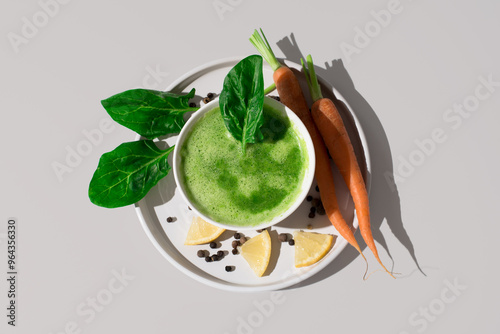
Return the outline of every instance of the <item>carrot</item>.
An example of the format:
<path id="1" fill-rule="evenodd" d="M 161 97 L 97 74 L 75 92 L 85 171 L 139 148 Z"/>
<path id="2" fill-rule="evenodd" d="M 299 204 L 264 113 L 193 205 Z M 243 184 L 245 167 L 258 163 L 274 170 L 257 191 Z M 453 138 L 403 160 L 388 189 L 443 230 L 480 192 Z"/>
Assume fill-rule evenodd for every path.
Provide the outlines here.
<path id="1" fill-rule="evenodd" d="M 341 117 L 333 101 L 327 98 L 323 98 L 319 84 L 315 73 L 314 66 L 311 55 L 307 55 L 307 69 L 302 58 L 302 65 L 305 73 L 312 98 L 314 102 L 311 108 L 311 112 L 314 122 L 319 130 L 323 139 L 334 162 L 337 166 L 350 191 L 355 206 L 361 234 L 367 245 L 383 268 L 394 278 L 391 272 L 389 272 L 380 259 L 371 231 L 369 201 L 367 190 L 348 134 Z"/>
<path id="2" fill-rule="evenodd" d="M 276 86 L 281 102 L 294 112 L 302 120 L 310 135 L 315 149 L 316 161 L 315 175 L 320 191 L 320 196 L 327 215 L 329 219 L 340 235 L 356 249 L 367 263 L 367 261 L 358 244 L 351 229 L 344 219 L 339 208 L 336 196 L 332 170 L 326 147 L 320 133 L 313 120 L 301 88 L 297 79 L 291 69 L 278 62 L 262 30 L 261 30 L 264 40 L 256 29 L 250 40 L 264 58 L 270 65 L 273 70 L 273 80 Z"/>

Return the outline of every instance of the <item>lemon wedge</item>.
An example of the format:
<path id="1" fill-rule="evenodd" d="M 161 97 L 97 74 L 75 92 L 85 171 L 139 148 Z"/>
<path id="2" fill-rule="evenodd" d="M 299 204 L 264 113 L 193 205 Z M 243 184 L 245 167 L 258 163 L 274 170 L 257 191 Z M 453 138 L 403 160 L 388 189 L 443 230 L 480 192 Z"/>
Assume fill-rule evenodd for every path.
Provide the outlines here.
<path id="1" fill-rule="evenodd" d="M 184 244 L 187 245 L 197 245 L 211 242 L 220 236 L 225 230 L 224 228 L 218 227 L 211 224 L 207 222 L 200 217 L 194 217 L 191 224 Z"/>
<path id="2" fill-rule="evenodd" d="M 328 234 L 324 234 L 312 232 L 295 231 L 294 233 L 295 247 L 294 245 L 295 253 L 295 267 L 297 268 L 311 265 L 322 259 L 327 253 L 333 245 L 333 236 Z"/>
<path id="3" fill-rule="evenodd" d="M 245 242 L 241 247 L 240 252 L 243 257 L 248 263 L 257 276 L 262 277 L 267 268 L 269 263 L 271 252 L 271 241 L 270 236 L 267 230 L 264 230 L 263 232 Z"/>

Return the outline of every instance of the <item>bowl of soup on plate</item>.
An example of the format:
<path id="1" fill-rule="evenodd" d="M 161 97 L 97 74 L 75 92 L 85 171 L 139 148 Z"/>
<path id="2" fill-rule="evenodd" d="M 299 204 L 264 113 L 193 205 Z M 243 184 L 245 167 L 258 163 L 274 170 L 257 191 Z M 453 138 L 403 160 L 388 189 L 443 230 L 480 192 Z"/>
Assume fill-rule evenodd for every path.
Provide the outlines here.
<path id="1" fill-rule="evenodd" d="M 298 117 L 280 102 L 265 96 L 263 111 L 264 122 L 260 129 L 264 139 L 255 143 L 247 143 L 244 153 L 240 142 L 233 138 L 226 128 L 221 114 L 218 98 L 203 106 L 189 118 L 178 137 L 173 156 L 173 165 L 174 177 L 178 188 L 187 205 L 209 223 L 231 230 L 254 230 L 261 229 L 277 224 L 293 213 L 306 197 L 314 178 L 315 160 L 314 148 L 309 133 Z"/>

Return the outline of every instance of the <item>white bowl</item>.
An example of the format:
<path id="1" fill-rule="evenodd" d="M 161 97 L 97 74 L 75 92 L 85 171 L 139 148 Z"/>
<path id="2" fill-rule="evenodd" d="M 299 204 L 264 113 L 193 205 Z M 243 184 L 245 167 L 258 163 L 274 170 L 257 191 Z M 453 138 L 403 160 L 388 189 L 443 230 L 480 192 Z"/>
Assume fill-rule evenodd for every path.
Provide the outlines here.
<path id="1" fill-rule="evenodd" d="M 271 98 L 265 97 L 264 103 L 273 109 L 281 112 L 288 117 L 290 124 L 305 144 L 306 152 L 308 156 L 308 163 L 306 167 L 299 194 L 294 202 L 283 212 L 269 221 L 265 221 L 256 225 L 246 226 L 233 225 L 215 221 L 199 211 L 196 204 L 192 203 L 186 194 L 185 187 L 180 176 L 181 160 L 180 152 L 186 138 L 195 124 L 199 120 L 208 112 L 219 106 L 219 102 L 218 98 L 203 106 L 191 116 L 182 129 L 178 137 L 176 145 L 173 154 L 173 166 L 174 178 L 181 195 L 188 205 L 195 213 L 208 222 L 214 225 L 230 230 L 245 231 L 263 229 L 279 223 L 295 211 L 304 200 L 310 189 L 314 178 L 315 166 L 316 161 L 314 147 L 308 131 L 300 119 L 288 108 L 281 103 Z"/>

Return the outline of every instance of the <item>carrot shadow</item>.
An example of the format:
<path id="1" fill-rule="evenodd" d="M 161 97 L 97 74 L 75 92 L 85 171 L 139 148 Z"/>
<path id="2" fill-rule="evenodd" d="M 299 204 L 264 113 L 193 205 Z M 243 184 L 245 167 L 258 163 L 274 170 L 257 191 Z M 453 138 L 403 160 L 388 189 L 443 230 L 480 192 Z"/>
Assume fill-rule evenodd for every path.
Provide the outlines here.
<path id="1" fill-rule="evenodd" d="M 340 58 L 325 64 L 325 69 L 315 65 L 316 74 L 334 87 L 343 97 L 355 113 L 367 138 L 371 160 L 371 189 L 370 200 L 371 222 L 373 237 L 386 251 L 392 261 L 392 268 L 388 267 L 391 271 L 394 267 L 394 262 L 385 239 L 380 230 L 382 224 L 385 219 L 391 231 L 398 240 L 408 251 L 416 266 L 416 269 L 426 276 L 418 262 L 413 244 L 403 225 L 400 200 L 398 189 L 394 181 L 394 170 L 390 145 L 382 123 L 373 109 L 366 100 L 356 89 L 353 81 Z M 320 281 L 340 271 L 357 258 L 360 254 L 352 247 L 348 246 L 331 264 L 317 274 L 291 288 L 312 284 Z M 293 33 L 277 42 L 277 45 L 285 55 L 286 60 L 300 64 L 300 59 L 305 58 L 298 46 Z M 359 246 L 364 250 L 366 246 L 359 233 L 355 233 Z M 336 100 L 336 105 L 341 101 Z"/>

